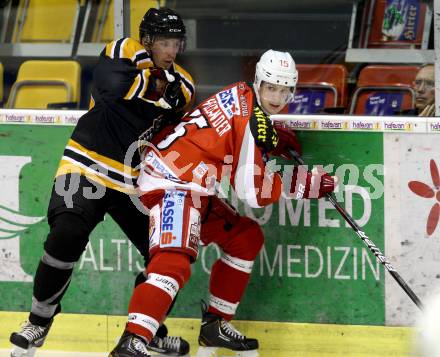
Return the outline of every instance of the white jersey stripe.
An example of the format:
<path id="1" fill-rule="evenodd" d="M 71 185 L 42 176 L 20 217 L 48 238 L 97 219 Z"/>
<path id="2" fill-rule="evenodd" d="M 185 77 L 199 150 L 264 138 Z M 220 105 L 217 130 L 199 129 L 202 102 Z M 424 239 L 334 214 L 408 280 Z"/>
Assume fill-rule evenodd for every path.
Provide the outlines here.
<path id="1" fill-rule="evenodd" d="M 239 270 L 248 274 L 250 274 L 252 270 L 254 262 L 245 260 L 239 258 L 233 257 L 225 253 L 224 253 L 222 257 L 221 256 L 221 261 L 225 263 L 227 265 L 237 270 Z"/>
<path id="2" fill-rule="evenodd" d="M 66 156 L 62 156 L 62 160 L 65 160 L 70 162 L 75 165 L 73 166 L 78 166 L 82 168 L 88 172 L 95 175 L 99 177 L 105 178 L 107 180 L 120 187 L 126 188 L 129 189 L 135 189 L 134 185 L 127 184 L 117 180 L 113 179 L 110 177 L 98 171 L 96 171 L 87 166 L 82 163 L 72 159 L 72 158 Z"/>
<path id="3" fill-rule="evenodd" d="M 145 71 L 144 69 L 141 73 L 142 77 L 142 88 L 139 94 L 138 93 L 138 97 L 142 98 L 144 95 L 146 91 L 147 87 L 147 81 Z"/>
<path id="4" fill-rule="evenodd" d="M 107 169 L 125 177 L 129 179 L 135 179 L 138 177 L 136 176 L 130 175 L 125 172 L 118 170 L 113 167 L 111 167 L 101 161 L 95 159 L 91 157 L 83 151 L 80 150 L 72 146 L 68 145 L 67 144 L 66 149 L 70 150 L 80 155 L 85 157 L 94 162 Z"/>
<path id="5" fill-rule="evenodd" d="M 136 51 L 132 57 L 131 56 L 131 61 L 134 62 L 136 61 L 136 57 L 141 54 L 144 53 L 146 53 L 146 50 L 145 49 L 141 49 L 141 50 Z"/>
<path id="6" fill-rule="evenodd" d="M 259 170 L 254 161 L 255 157 L 255 142 L 250 129 L 250 125 L 248 121 L 245 131 L 243 140 L 241 145 L 234 187 L 235 187 L 238 197 L 245 202 L 252 208 L 258 208 L 262 207 L 258 204 L 255 184 L 255 175 L 261 175 L 261 172 L 255 172 L 256 166 Z"/>
<path id="7" fill-rule="evenodd" d="M 150 62 L 148 63 L 153 63 L 153 62 L 150 58 L 147 58 L 137 61 L 137 65 L 139 65 L 143 63 Z"/>
<path id="8" fill-rule="evenodd" d="M 125 38 L 122 42 L 120 46 L 119 54 L 119 58 L 123 58 L 123 50 L 126 43 L 129 39 L 130 38 Z"/>
<path id="9" fill-rule="evenodd" d="M 222 299 L 212 295 L 210 295 L 209 304 L 212 307 L 218 310 L 223 313 L 230 315 L 234 315 L 236 311 L 239 304 L 238 303 L 234 304 Z"/>
<path id="10" fill-rule="evenodd" d="M 193 85 L 192 80 L 191 80 L 181 72 L 177 70 L 176 71 L 178 74 L 179 72 L 179 75 L 185 79 L 190 85 Z M 194 85 L 192 89 L 194 93 L 195 90 Z"/>
<path id="11" fill-rule="evenodd" d="M 143 81 L 142 73 L 143 71 L 140 73 L 138 73 L 136 77 L 134 82 L 138 84 L 136 86 L 133 90 L 131 94 L 128 98 L 129 100 L 133 99 L 135 95 L 139 88 L 139 87 Z"/>
<path id="12" fill-rule="evenodd" d="M 116 45 L 116 44 L 118 40 L 114 40 L 116 41 L 113 41 L 112 46 L 110 53 L 110 57 L 113 59 L 115 58 L 114 53 Z"/>
<path id="13" fill-rule="evenodd" d="M 128 318 L 128 322 L 131 323 L 139 325 L 146 329 L 150 331 L 153 336 L 156 334 L 158 328 L 159 328 L 160 324 L 157 320 L 147 315 L 139 313 L 129 313 Z"/>
<path id="14" fill-rule="evenodd" d="M 179 285 L 177 281 L 171 277 L 153 273 L 149 273 L 148 276 L 147 281 L 144 283 L 152 285 L 162 290 L 168 294 L 173 301 L 176 295 L 179 290 Z"/>

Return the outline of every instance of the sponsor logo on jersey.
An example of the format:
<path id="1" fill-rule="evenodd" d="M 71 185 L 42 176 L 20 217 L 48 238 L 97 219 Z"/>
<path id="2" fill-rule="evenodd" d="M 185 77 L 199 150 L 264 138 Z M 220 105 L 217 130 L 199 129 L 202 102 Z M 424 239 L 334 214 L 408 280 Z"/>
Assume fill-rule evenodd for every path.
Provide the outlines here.
<path id="1" fill-rule="evenodd" d="M 153 235 L 154 234 L 156 229 L 155 226 L 155 220 L 154 216 L 150 216 L 149 225 L 149 240 L 150 242 Z"/>
<path id="2" fill-rule="evenodd" d="M 203 103 L 201 108 L 204 113 L 210 124 L 216 131 L 220 137 L 232 129 L 228 118 L 220 108 L 217 99 L 213 98 L 210 98 Z"/>
<path id="3" fill-rule="evenodd" d="M 278 142 L 278 137 L 275 130 L 269 127 L 270 125 L 270 120 L 260 107 L 256 106 L 254 108 L 254 114 L 256 121 L 256 136 L 257 134 L 256 140 L 257 144 L 262 145 L 267 148 L 271 149 L 277 146 Z"/>
<path id="4" fill-rule="evenodd" d="M 166 191 L 163 201 L 162 210 L 160 245 L 161 248 L 170 247 L 181 247 L 182 243 L 182 231 L 183 217 L 184 201 L 186 193 L 181 191 Z"/>
<path id="5" fill-rule="evenodd" d="M 194 177 L 200 180 L 201 180 L 204 175 L 205 175 L 208 170 L 208 166 L 202 161 L 197 166 L 192 172 L 193 172 Z"/>
<path id="6" fill-rule="evenodd" d="M 248 108 L 248 104 L 246 98 L 242 93 L 240 96 L 240 103 L 241 109 L 243 116 L 248 116 L 249 113 Z"/>
<path id="7" fill-rule="evenodd" d="M 240 106 L 238 105 L 239 101 L 238 100 L 237 87 L 235 87 L 219 92 L 216 97 L 220 107 L 229 120 L 235 115 L 240 115 Z"/>
<path id="8" fill-rule="evenodd" d="M 153 151 L 150 151 L 146 154 L 145 159 L 145 163 L 147 167 L 148 168 L 144 168 L 144 171 L 148 174 L 155 173 L 160 174 L 163 178 L 175 181 L 179 181 L 178 179 L 171 171 L 158 157 Z M 151 170 L 153 172 L 148 172 Z"/>
<path id="9" fill-rule="evenodd" d="M 190 225 L 189 235 L 188 246 L 191 250 L 192 249 L 197 252 L 200 238 L 201 224 L 200 220 L 200 216 L 199 214 L 197 218 L 193 217 L 194 213 L 193 213 L 195 209 L 192 209 L 191 216 L 192 220 L 191 218 L 192 223 Z"/>

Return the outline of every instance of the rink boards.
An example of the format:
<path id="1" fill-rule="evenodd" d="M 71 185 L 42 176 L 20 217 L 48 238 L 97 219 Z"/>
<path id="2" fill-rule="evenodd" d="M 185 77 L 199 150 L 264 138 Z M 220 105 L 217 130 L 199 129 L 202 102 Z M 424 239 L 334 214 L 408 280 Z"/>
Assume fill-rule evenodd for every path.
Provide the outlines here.
<path id="1" fill-rule="evenodd" d="M 409 356 L 413 349 L 413 331 L 409 328 L 397 327 L 315 324 L 293 323 L 284 323 L 253 321 L 239 321 L 234 324 L 240 331 L 249 336 L 259 339 L 260 345 L 259 354 L 263 357 L 329 357 L 333 356 L 356 357 L 386 356 L 405 357 Z M 84 357 L 104 357 L 113 347 L 125 323 L 125 318 L 118 316 L 90 315 L 61 314 L 56 320 L 43 349 L 37 353 L 36 357 L 52 356 L 63 357 L 73 356 Z M 173 334 L 182 336 L 189 341 L 191 348 L 191 356 L 195 355 L 198 346 L 197 339 L 200 323 L 197 319 L 172 318 L 167 321 L 169 329 Z M 17 327 L 18 321 L 26 319 L 26 314 L 20 313 L 0 312 L 0 321 L 5 322 L 6 329 L 2 326 L 2 334 L 8 336 L 10 331 Z M 3 338 L 0 342 L 0 357 L 10 356 L 6 352 L 10 346 Z M 222 350 L 219 356 L 233 356 L 230 351 Z M 77 351 L 70 355 L 68 351 Z"/>
<path id="2" fill-rule="evenodd" d="M 382 325 L 412 326 L 417 309 L 409 299 L 376 261 L 368 250 L 326 200 L 293 201 L 283 199 L 278 203 L 260 210 L 253 210 L 238 202 L 241 212 L 259 221 L 266 235 L 265 247 L 256 261 L 251 281 L 236 319 L 293 323 L 297 327 L 304 323 L 384 326 Z M 342 185 L 336 195 L 340 203 L 350 212 L 377 246 L 381 248 L 401 275 L 422 299 L 440 279 L 438 273 L 440 228 L 434 227 L 436 217 L 429 213 L 438 202 L 431 172 L 440 161 L 437 145 L 436 124 L 409 118 L 407 122 L 387 123 L 385 119 L 375 118 L 371 124 L 354 124 L 345 117 L 332 117 L 326 117 L 292 119 L 303 147 L 303 158 L 312 165 L 321 164 L 331 173 L 341 178 Z M 46 211 L 52 180 L 65 144 L 81 111 L 2 111 L 0 116 L 0 248 L 2 252 L 0 268 L 0 311 L 28 311 L 32 292 L 32 276 L 42 252 L 42 244 L 47 233 Z M 142 268 L 142 260 L 111 219 L 107 218 L 92 234 L 91 242 L 75 269 L 75 275 L 63 303 L 63 312 L 70 313 L 105 315 L 125 315 L 134 277 Z M 198 319 L 200 315 L 199 299 L 206 298 L 210 265 L 220 255 L 215 246 L 201 249 L 198 262 L 194 265 L 192 278 L 180 295 L 173 317 Z M 431 197 L 423 197 L 409 188 L 412 181 L 426 183 L 435 194 Z M 280 165 L 291 164 L 279 161 Z"/>

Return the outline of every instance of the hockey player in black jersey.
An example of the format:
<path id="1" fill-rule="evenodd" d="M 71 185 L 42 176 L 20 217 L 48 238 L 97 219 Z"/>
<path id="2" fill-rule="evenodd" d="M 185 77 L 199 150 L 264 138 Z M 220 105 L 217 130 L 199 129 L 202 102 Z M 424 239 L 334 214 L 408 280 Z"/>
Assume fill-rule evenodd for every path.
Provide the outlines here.
<path id="1" fill-rule="evenodd" d="M 140 136 L 150 139 L 167 123 L 179 120 L 185 110 L 191 106 L 194 95 L 194 86 L 192 78 L 186 71 L 174 62 L 176 55 L 185 48 L 185 27 L 179 15 L 168 8 L 151 9 L 146 12 L 140 25 L 140 39 L 122 38 L 107 44 L 101 54 L 93 75 L 93 86 L 90 110 L 80 118 L 64 151 L 56 176 L 48 209 L 49 234 L 44 244 L 44 252 L 35 275 L 31 312 L 21 331 L 12 333 L 10 339 L 15 346 L 12 356 L 32 356 L 36 348 L 42 345 L 52 324 L 54 316 L 61 311 L 60 302 L 70 283 L 74 266 L 85 249 L 91 232 L 107 213 L 112 217 L 148 262 L 148 248 L 143 237 L 148 230 L 148 217 L 135 206 L 131 199 L 135 191 L 135 184 L 138 174 L 139 157 L 135 146 Z M 148 348 L 163 354 L 186 355 L 190 349 L 188 343 L 181 338 L 168 336 L 166 327 L 162 325 Z M 132 343 L 124 356 L 143 356 L 143 345 Z M 136 285 L 146 280 L 141 273 L 136 280 Z"/>

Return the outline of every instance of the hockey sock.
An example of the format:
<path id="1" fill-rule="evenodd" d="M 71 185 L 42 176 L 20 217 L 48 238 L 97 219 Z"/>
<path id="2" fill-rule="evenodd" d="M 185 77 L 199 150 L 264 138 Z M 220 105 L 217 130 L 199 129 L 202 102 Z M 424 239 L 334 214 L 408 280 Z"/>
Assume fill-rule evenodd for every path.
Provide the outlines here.
<path id="1" fill-rule="evenodd" d="M 250 272 L 254 261 L 247 262 L 247 265 L 249 273 L 234 268 L 228 265 L 221 259 L 218 259 L 214 264 L 211 271 L 210 288 L 210 292 L 211 294 L 209 303 L 208 312 L 218 315 L 229 321 L 233 318 L 239 303 L 247 286 L 250 276 Z M 232 285 L 231 282 L 235 282 Z"/>
<path id="2" fill-rule="evenodd" d="M 219 244 L 224 252 L 223 256 L 215 262 L 211 270 L 210 287 L 211 296 L 209 302 L 208 312 L 216 314 L 227 320 L 232 319 L 248 284 L 254 261 L 258 254 L 264 242 L 264 237 L 260 227 L 256 222 L 246 217 L 241 217 L 240 220 Z"/>
<path id="3" fill-rule="evenodd" d="M 55 314 L 61 310 L 59 304 L 70 283 L 73 267 L 68 269 L 61 269 L 45 264 L 44 259 L 40 262 L 36 272 L 34 283 L 33 296 L 31 312 L 29 316 L 29 321 L 34 324 L 44 326 L 48 324 Z"/>
<path id="4" fill-rule="evenodd" d="M 188 255 L 180 253 L 166 252 L 159 252 L 153 258 L 148 266 L 148 277 L 145 283 L 142 283 L 135 288 L 129 306 L 129 311 L 127 331 L 145 337 L 149 342 L 156 333 L 179 289 L 183 287 L 186 282 L 189 278 L 191 272 L 190 265 L 190 259 Z"/>

